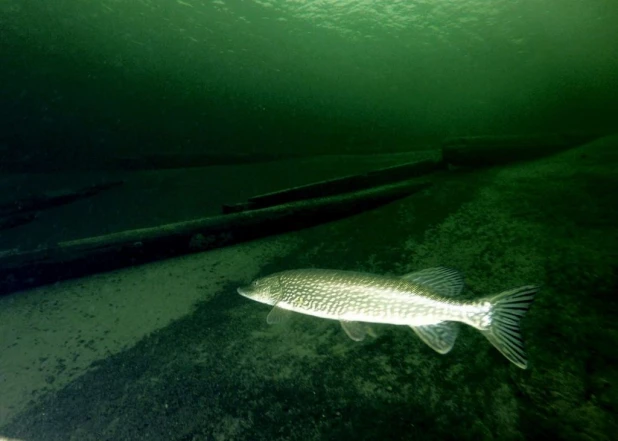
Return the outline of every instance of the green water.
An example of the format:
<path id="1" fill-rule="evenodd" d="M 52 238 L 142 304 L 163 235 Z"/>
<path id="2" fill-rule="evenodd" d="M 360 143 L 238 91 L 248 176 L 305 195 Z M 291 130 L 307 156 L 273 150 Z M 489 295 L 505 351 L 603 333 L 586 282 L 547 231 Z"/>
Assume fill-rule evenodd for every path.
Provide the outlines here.
<path id="1" fill-rule="evenodd" d="M 59 154 L 67 161 L 103 156 L 111 152 L 228 150 L 244 152 L 348 152 L 407 149 L 448 135 L 574 130 L 605 131 L 615 123 L 618 98 L 615 72 L 618 68 L 618 58 L 612 55 L 618 38 L 618 8 L 608 1 L 456 1 L 226 1 L 172 0 L 98 1 L 62 0 L 47 2 L 31 0 L 3 0 L 0 4 L 2 111 L 2 148 L 46 156 L 55 162 Z"/>
<path id="2" fill-rule="evenodd" d="M 618 432 L 618 302 L 618 139 L 615 134 L 545 158 L 493 167 L 443 170 L 427 178 L 434 184 L 423 192 L 353 217 L 247 243 L 0 296 L 0 441 L 99 440 L 253 441 L 384 440 L 523 440 L 614 441 Z M 222 203 L 240 202 L 253 195 L 402 162 L 403 155 L 378 157 L 359 154 L 424 151 L 450 136 L 573 132 L 616 134 L 618 109 L 618 4 L 605 0 L 357 0 L 47 0 L 0 0 L 0 200 L 113 180 L 125 183 L 99 196 L 43 211 L 31 223 L 0 231 L 0 252 L 218 215 Z M 269 308 L 236 295 L 236 288 L 259 276 L 287 269 L 317 267 L 397 275 L 442 264 L 464 273 L 468 299 L 527 284 L 543 286 L 521 326 L 530 365 L 525 371 L 509 363 L 477 331 L 464 326 L 451 353 L 441 356 L 427 347 L 407 327 L 379 326 L 375 336 L 359 343 L 348 340 L 338 323 L 299 315 L 279 327 L 265 324 Z M 114 157 L 208 153 L 214 167 L 134 170 L 114 168 Z"/>

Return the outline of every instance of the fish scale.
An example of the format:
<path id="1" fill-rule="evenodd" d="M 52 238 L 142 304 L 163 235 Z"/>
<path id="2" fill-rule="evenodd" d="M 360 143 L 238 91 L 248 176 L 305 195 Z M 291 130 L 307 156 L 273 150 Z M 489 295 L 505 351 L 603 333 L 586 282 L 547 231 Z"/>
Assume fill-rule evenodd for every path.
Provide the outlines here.
<path id="1" fill-rule="evenodd" d="M 256 280 L 246 287 L 237 288 L 240 294 L 250 299 L 273 306 L 268 318 L 269 323 L 279 323 L 290 311 L 326 319 L 338 320 L 348 336 L 357 341 L 363 340 L 372 331 L 363 324 L 378 323 L 409 326 L 427 345 L 443 355 L 452 349 L 459 330 L 458 323 L 464 323 L 477 329 L 506 357 L 520 368 L 527 368 L 527 360 L 519 330 L 519 322 L 531 304 L 539 287 L 529 285 L 471 301 L 457 299 L 463 288 L 463 277 L 457 271 L 442 267 L 421 270 L 399 277 L 349 271 L 321 269 L 302 269 L 283 271 Z"/>
<path id="2" fill-rule="evenodd" d="M 279 278 L 283 293 L 277 305 L 292 311 L 330 319 L 356 320 L 373 323 L 408 324 L 415 322 L 421 324 L 437 323 L 446 320 L 460 320 L 462 315 L 459 308 L 452 308 L 448 299 L 440 296 L 430 290 L 395 277 L 375 276 L 363 273 L 313 269 L 309 270 L 293 270 L 280 273 Z"/>

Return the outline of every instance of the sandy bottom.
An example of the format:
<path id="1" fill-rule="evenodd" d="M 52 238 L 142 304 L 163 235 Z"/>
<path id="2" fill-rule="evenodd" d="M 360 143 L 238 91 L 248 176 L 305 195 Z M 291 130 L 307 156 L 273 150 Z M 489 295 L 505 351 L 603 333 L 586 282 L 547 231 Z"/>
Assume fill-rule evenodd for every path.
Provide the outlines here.
<path id="1" fill-rule="evenodd" d="M 0 297 L 0 426 L 41 394 L 59 389 L 84 372 L 92 363 L 130 347 L 150 333 L 189 313 L 195 305 L 235 281 L 242 284 L 252 278 L 270 258 L 292 252 L 296 242 L 292 234 L 227 248 L 70 281 Z M 1 183 L 13 197 L 26 197 L 37 192 L 68 188 L 81 188 L 99 182 L 124 180 L 125 184 L 87 199 L 44 211 L 34 223 L 0 233 L 0 247 L 4 249 L 34 247 L 41 243 L 71 239 L 218 214 L 222 203 L 241 201 L 256 194 L 392 165 L 426 157 L 428 152 L 406 154 L 330 156 L 248 165 L 206 167 L 192 169 L 112 173 L 104 172 L 22 175 L 4 175 Z"/>
<path id="2" fill-rule="evenodd" d="M 131 346 L 150 333 L 189 313 L 197 302 L 206 300 L 234 280 L 240 285 L 252 279 L 271 257 L 293 251 L 295 244 L 294 236 L 286 235 L 231 247 L 65 282 L 33 290 L 0 297 L 0 425 L 5 423 L 28 403 L 42 393 L 59 389 L 87 370 L 91 363 L 119 352 Z M 229 295 L 237 295 L 232 289 Z"/>
<path id="3" fill-rule="evenodd" d="M 618 430 L 616 419 L 618 374 L 616 370 L 618 259 L 618 214 L 616 173 L 618 137 L 612 137 L 541 160 L 487 169 L 454 171 L 436 178 L 433 187 L 413 196 L 352 217 L 287 234 L 219 250 L 72 281 L 0 298 L 0 435 L 26 441 L 175 440 L 320 441 L 326 439 L 365 441 L 380 439 L 415 440 L 518 440 L 613 441 Z M 347 338 L 337 322 L 297 314 L 287 323 L 270 327 L 265 320 L 269 308 L 236 295 L 235 288 L 258 275 L 294 268 L 318 267 L 364 271 L 379 274 L 400 274 L 435 266 L 447 266 L 462 271 L 466 281 L 465 298 L 476 298 L 527 284 L 543 285 L 520 326 L 530 362 L 529 369 L 521 370 L 503 357 L 478 331 L 463 325 L 453 351 L 441 356 L 424 344 L 408 327 L 384 325 L 375 330 L 377 336 L 358 343 Z"/>

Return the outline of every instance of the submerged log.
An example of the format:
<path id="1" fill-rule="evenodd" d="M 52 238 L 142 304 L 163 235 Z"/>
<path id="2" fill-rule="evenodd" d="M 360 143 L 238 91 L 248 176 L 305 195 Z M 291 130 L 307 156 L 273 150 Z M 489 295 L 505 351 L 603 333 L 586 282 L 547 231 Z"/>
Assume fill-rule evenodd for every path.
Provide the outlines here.
<path id="1" fill-rule="evenodd" d="M 444 141 L 442 147 L 444 163 L 460 166 L 482 166 L 502 164 L 522 160 L 534 159 L 549 155 L 592 141 L 598 137 L 597 135 L 557 134 L 553 135 L 507 136 L 482 136 L 451 138 Z"/>
<path id="2" fill-rule="evenodd" d="M 115 181 L 102 184 L 97 184 L 77 190 L 71 190 L 65 191 L 44 193 L 27 198 L 4 203 L 0 205 L 0 215 L 4 216 L 8 216 L 19 213 L 23 213 L 43 210 L 58 206 L 67 204 L 80 199 L 90 197 L 100 192 L 119 185 L 123 185 L 124 181 Z"/>
<path id="3" fill-rule="evenodd" d="M 11 250 L 0 253 L 0 294 L 16 291 L 62 280 L 134 265 L 194 252 L 225 246 L 265 236 L 299 229 L 342 218 L 375 208 L 426 188 L 431 184 L 407 181 L 396 184 L 330 197 L 319 198 L 239 213 L 212 217 L 84 239 L 62 242 L 51 247 L 27 251 Z"/>
<path id="4" fill-rule="evenodd" d="M 31 222 L 36 219 L 37 215 L 36 211 L 31 213 L 19 214 L 11 215 L 4 217 L 0 217 L 0 230 L 5 230 L 17 227 Z"/>
<path id="5" fill-rule="evenodd" d="M 366 173 L 327 180 L 251 197 L 247 202 L 223 205 L 222 209 L 223 213 L 233 213 L 269 207 L 290 202 L 310 199 L 318 197 L 329 196 L 357 191 L 410 179 L 439 170 L 443 166 L 440 160 L 425 160 L 374 170 Z"/>
<path id="6" fill-rule="evenodd" d="M 105 160 L 105 167 L 109 169 L 120 170 L 153 170 L 183 168 L 205 167 L 223 165 L 252 164 L 259 162 L 266 162 L 284 159 L 289 159 L 301 157 L 300 155 L 290 153 L 284 154 L 254 153 L 236 153 L 232 152 L 222 153 L 196 153 L 168 152 L 166 153 L 156 153 L 144 154 L 137 156 L 116 156 Z"/>

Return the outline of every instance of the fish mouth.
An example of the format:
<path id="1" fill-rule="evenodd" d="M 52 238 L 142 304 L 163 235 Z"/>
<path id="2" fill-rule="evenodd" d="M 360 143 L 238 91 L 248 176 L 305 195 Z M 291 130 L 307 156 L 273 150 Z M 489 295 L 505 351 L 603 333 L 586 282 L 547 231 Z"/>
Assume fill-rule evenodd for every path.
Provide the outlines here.
<path id="1" fill-rule="evenodd" d="M 237 292 L 242 296 L 247 297 L 249 294 L 251 290 L 250 291 L 250 287 L 246 286 L 242 286 L 237 288 Z"/>

